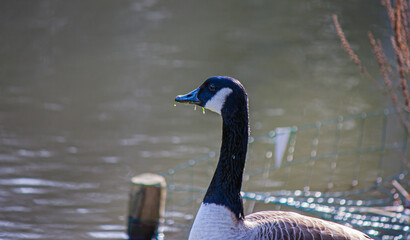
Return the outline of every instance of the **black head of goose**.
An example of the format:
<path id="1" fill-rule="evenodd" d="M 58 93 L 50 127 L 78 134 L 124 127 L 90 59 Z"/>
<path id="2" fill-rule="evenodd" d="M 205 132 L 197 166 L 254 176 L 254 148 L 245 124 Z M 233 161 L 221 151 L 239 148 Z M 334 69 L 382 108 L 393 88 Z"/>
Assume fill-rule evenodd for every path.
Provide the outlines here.
<path id="1" fill-rule="evenodd" d="M 239 81 L 233 78 L 224 76 L 216 76 L 208 79 L 198 88 L 185 95 L 178 95 L 175 100 L 177 102 L 194 104 L 218 113 L 222 116 L 223 124 L 222 142 L 219 161 L 215 172 L 196 217 L 189 236 L 189 240 L 206 239 L 308 239 L 371 239 L 370 237 L 354 229 L 338 224 L 316 218 L 304 216 L 293 212 L 277 211 L 263 211 L 244 216 L 242 199 L 240 193 L 248 143 L 249 128 L 248 117 L 248 99 L 245 89 Z"/>

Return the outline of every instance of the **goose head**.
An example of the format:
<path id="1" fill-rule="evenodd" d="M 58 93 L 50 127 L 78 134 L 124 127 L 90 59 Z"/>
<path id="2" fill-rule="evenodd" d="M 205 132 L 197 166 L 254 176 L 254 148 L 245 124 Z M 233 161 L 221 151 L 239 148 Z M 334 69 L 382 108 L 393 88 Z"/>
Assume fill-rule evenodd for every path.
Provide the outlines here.
<path id="1" fill-rule="evenodd" d="M 241 83 L 237 80 L 233 78 L 225 76 L 216 76 L 208 79 L 198 88 L 184 95 L 179 95 L 175 98 L 175 102 L 194 104 L 219 114 L 225 119 L 230 118 L 241 112 L 247 114 L 248 110 L 247 95 Z"/>

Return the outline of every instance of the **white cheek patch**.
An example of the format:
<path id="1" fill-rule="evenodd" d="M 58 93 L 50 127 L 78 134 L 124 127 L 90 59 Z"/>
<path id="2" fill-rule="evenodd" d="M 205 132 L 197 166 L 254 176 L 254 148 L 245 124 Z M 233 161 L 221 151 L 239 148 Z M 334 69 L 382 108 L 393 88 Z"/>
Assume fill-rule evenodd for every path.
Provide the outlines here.
<path id="1" fill-rule="evenodd" d="M 221 115 L 221 109 L 222 109 L 227 97 L 232 93 L 232 89 L 230 88 L 222 88 L 210 99 L 207 101 L 204 107 L 205 108 L 217 113 Z"/>

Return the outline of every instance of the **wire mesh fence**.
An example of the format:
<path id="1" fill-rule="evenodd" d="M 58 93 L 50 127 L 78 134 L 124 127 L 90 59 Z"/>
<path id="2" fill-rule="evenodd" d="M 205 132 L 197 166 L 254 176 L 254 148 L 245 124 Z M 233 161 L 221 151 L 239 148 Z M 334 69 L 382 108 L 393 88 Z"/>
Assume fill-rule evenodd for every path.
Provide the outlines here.
<path id="1" fill-rule="evenodd" d="M 278 209 L 295 211 L 348 225 L 367 233 L 376 239 L 409 239 L 409 214 L 410 196 L 405 192 L 410 186 L 408 152 L 408 132 L 400 123 L 400 117 L 397 111 L 386 109 L 378 111 L 340 117 L 305 125 L 278 128 L 264 135 L 250 138 L 249 149 L 242 190 L 246 214 L 256 211 Z M 190 227 L 214 172 L 218 158 L 218 151 L 212 151 L 206 155 L 186 162 L 162 173 L 166 177 L 168 191 L 165 216 L 160 230 L 167 239 L 180 239 L 188 237 Z"/>

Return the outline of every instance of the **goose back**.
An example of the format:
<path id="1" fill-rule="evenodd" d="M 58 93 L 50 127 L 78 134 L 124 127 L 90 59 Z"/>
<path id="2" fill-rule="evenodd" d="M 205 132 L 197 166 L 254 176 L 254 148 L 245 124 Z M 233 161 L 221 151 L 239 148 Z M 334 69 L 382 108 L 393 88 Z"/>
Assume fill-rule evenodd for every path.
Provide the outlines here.
<path id="1" fill-rule="evenodd" d="M 244 223 L 252 233 L 252 236 L 248 239 L 260 239 L 273 240 L 277 239 L 286 240 L 302 239 L 307 240 L 319 239 L 328 240 L 368 240 L 372 238 L 363 233 L 354 229 L 336 223 L 302 215 L 293 212 L 279 211 L 265 211 L 251 214 L 246 216 Z"/>

